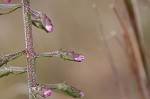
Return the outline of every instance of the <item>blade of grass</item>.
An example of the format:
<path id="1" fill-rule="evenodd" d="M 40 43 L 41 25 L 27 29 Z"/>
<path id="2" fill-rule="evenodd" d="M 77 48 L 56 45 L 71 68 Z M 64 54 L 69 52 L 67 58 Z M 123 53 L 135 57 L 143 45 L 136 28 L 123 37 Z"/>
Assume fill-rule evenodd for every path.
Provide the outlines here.
<path id="1" fill-rule="evenodd" d="M 139 45 L 137 41 L 137 39 L 135 35 L 135 32 L 134 32 L 132 24 L 129 22 L 131 22 L 127 12 L 125 8 L 123 10 L 123 7 L 120 7 L 118 4 L 119 1 L 117 0 L 115 0 L 115 5 L 114 3 L 113 9 L 115 13 L 116 14 L 119 21 L 122 29 L 123 31 L 124 40 L 126 45 L 126 53 L 130 63 L 132 72 L 135 77 L 137 85 L 138 90 L 140 94 L 140 99 L 149 99 L 148 90 L 146 85 L 147 83 L 147 79 L 144 68 L 143 62 L 141 58 L 141 54 L 139 49 Z"/>

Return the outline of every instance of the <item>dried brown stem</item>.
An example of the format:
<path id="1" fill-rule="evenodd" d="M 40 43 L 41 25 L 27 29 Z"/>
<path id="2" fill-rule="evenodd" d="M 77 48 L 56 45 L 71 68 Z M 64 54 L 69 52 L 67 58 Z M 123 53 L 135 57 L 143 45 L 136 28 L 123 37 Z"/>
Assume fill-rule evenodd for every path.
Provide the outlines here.
<path id="1" fill-rule="evenodd" d="M 145 74 L 143 63 L 142 59 L 141 58 L 141 54 L 139 49 L 139 45 L 138 45 L 134 30 L 132 29 L 134 29 L 131 23 L 130 22 L 131 19 L 129 17 L 127 12 L 125 11 L 127 10 L 122 10 L 120 6 L 119 6 L 117 2 L 114 3 L 117 4 L 112 7 L 115 13 L 116 14 L 122 28 L 123 32 L 123 34 L 126 46 L 126 52 L 128 56 L 128 58 L 130 62 L 131 68 L 133 72 L 134 77 L 135 76 L 138 89 L 138 90 L 140 94 L 140 99 L 149 99 L 148 90 L 146 85 L 147 83 L 147 78 Z"/>

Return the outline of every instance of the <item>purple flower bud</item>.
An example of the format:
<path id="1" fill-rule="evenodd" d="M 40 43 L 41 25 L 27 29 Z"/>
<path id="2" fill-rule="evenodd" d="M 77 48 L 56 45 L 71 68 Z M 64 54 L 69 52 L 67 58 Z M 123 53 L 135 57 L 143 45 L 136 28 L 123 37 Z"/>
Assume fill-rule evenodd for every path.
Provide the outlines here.
<path id="1" fill-rule="evenodd" d="M 74 60 L 80 62 L 83 60 L 84 60 L 84 56 L 80 54 L 80 55 L 77 56 L 79 57 L 75 57 Z"/>
<path id="2" fill-rule="evenodd" d="M 46 25 L 45 27 L 48 32 L 52 32 L 53 30 L 53 25 L 51 23 L 50 25 Z"/>
<path id="3" fill-rule="evenodd" d="M 45 15 L 47 14 L 41 13 L 40 12 L 40 16 L 42 20 L 41 21 L 47 32 L 52 32 L 53 30 L 53 26 L 50 19 Z"/>
<path id="4" fill-rule="evenodd" d="M 81 90 L 80 94 L 81 98 L 84 97 L 84 94 Z"/>
<path id="5" fill-rule="evenodd" d="M 84 56 L 80 54 L 76 53 L 72 51 L 64 51 L 63 54 L 65 55 L 61 55 L 61 57 L 67 60 L 70 60 L 80 62 L 83 60 L 84 60 Z"/>
<path id="6" fill-rule="evenodd" d="M 12 0 L 4 0 L 4 2 L 10 3 Z"/>
<path id="7" fill-rule="evenodd" d="M 50 96 L 51 96 L 51 90 L 48 88 L 47 88 L 44 86 L 40 84 L 36 87 L 36 92 L 43 97 L 46 98 Z"/>
<path id="8" fill-rule="evenodd" d="M 43 91 L 43 95 L 45 98 L 51 96 L 51 90 L 46 88 L 43 88 L 42 91 Z"/>

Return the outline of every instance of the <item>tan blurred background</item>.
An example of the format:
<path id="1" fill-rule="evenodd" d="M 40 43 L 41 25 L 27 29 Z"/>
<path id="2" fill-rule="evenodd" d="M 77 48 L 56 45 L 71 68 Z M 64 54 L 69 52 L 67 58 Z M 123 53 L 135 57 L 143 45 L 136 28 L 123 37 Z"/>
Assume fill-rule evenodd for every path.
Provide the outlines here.
<path id="1" fill-rule="evenodd" d="M 72 50 L 76 52 L 82 53 L 85 57 L 84 61 L 79 63 L 77 62 L 64 61 L 64 60 L 57 58 L 37 59 L 37 78 L 38 82 L 47 83 L 57 83 L 65 81 L 69 84 L 75 86 L 83 91 L 85 95 L 82 99 L 121 99 L 121 96 L 118 90 L 112 70 L 108 57 L 107 50 L 104 44 L 104 38 L 100 32 L 103 31 L 106 39 L 109 43 L 109 47 L 111 50 L 116 67 L 122 80 L 123 87 L 128 90 L 127 94 L 131 96 L 131 99 L 138 99 L 135 87 L 134 86 L 134 79 L 130 76 L 130 72 L 128 64 L 123 48 L 123 43 L 121 38 L 118 44 L 118 38 L 122 37 L 122 32 L 119 25 L 118 21 L 114 13 L 110 8 L 110 6 L 113 2 L 113 0 L 31 0 L 32 9 L 44 12 L 50 17 L 54 26 L 54 31 L 48 34 L 43 31 L 33 27 L 34 45 L 36 52 L 45 52 L 58 50 L 61 48 L 65 50 Z M 21 9 L 20 9 L 6 16 L 0 16 L 0 55 L 2 55 L 22 50 L 25 46 L 23 25 Z M 0 99 L 28 99 L 27 78 L 26 73 L 21 75 L 12 75 L 0 79 Z M 146 13 L 150 10 L 148 7 L 140 6 L 140 8 L 142 19 L 142 23 L 144 27 L 147 43 L 149 40 L 149 36 L 148 31 L 150 22 L 149 18 L 150 14 Z M 20 58 L 8 63 L 8 66 L 12 65 L 15 66 L 26 66 L 26 60 L 24 56 Z M 47 99 L 73 99 L 73 98 L 58 92 L 53 92 L 51 97 Z M 97 6 L 100 16 L 97 16 L 94 6 Z M 97 21 L 101 21 L 101 28 L 98 26 Z M 22 1 L 20 0 L 14 0 L 13 4 Z"/>

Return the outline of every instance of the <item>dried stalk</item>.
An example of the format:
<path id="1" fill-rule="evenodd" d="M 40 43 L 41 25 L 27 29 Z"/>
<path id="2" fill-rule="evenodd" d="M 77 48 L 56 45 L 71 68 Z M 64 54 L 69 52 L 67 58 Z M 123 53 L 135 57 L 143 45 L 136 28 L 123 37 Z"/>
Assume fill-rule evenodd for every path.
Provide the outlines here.
<path id="1" fill-rule="evenodd" d="M 145 70 L 147 76 L 148 82 L 148 86 L 150 82 L 150 76 L 149 72 L 148 68 L 149 70 L 148 66 L 148 62 L 147 58 L 148 58 L 146 54 L 145 46 L 144 45 L 143 30 L 141 24 L 142 24 L 140 15 L 139 10 L 138 1 L 136 0 L 131 0 L 131 4 L 132 8 L 133 9 L 128 10 L 128 12 L 131 10 L 133 11 L 133 16 L 132 20 L 134 20 L 135 24 L 132 25 L 137 28 L 134 29 L 134 30 L 137 34 L 136 33 L 138 41 L 140 49 L 141 55 L 142 55 L 142 59 L 144 64 Z M 127 7 L 127 4 L 126 5 Z"/>
<path id="2" fill-rule="evenodd" d="M 148 90 L 146 85 L 147 83 L 147 78 L 145 73 L 144 68 L 143 62 L 141 58 L 141 55 L 138 42 L 137 43 L 137 39 L 135 35 L 134 29 L 132 25 L 130 20 L 131 20 L 128 15 L 127 11 L 122 9 L 121 8 L 118 4 L 118 1 L 116 0 L 115 5 L 114 4 L 113 9 L 115 13 L 116 14 L 119 21 L 122 29 L 123 31 L 124 41 L 125 39 L 126 51 L 127 55 L 130 62 L 130 64 L 133 74 L 136 79 L 136 83 L 138 88 L 138 90 L 140 94 L 140 99 L 149 99 Z"/>

